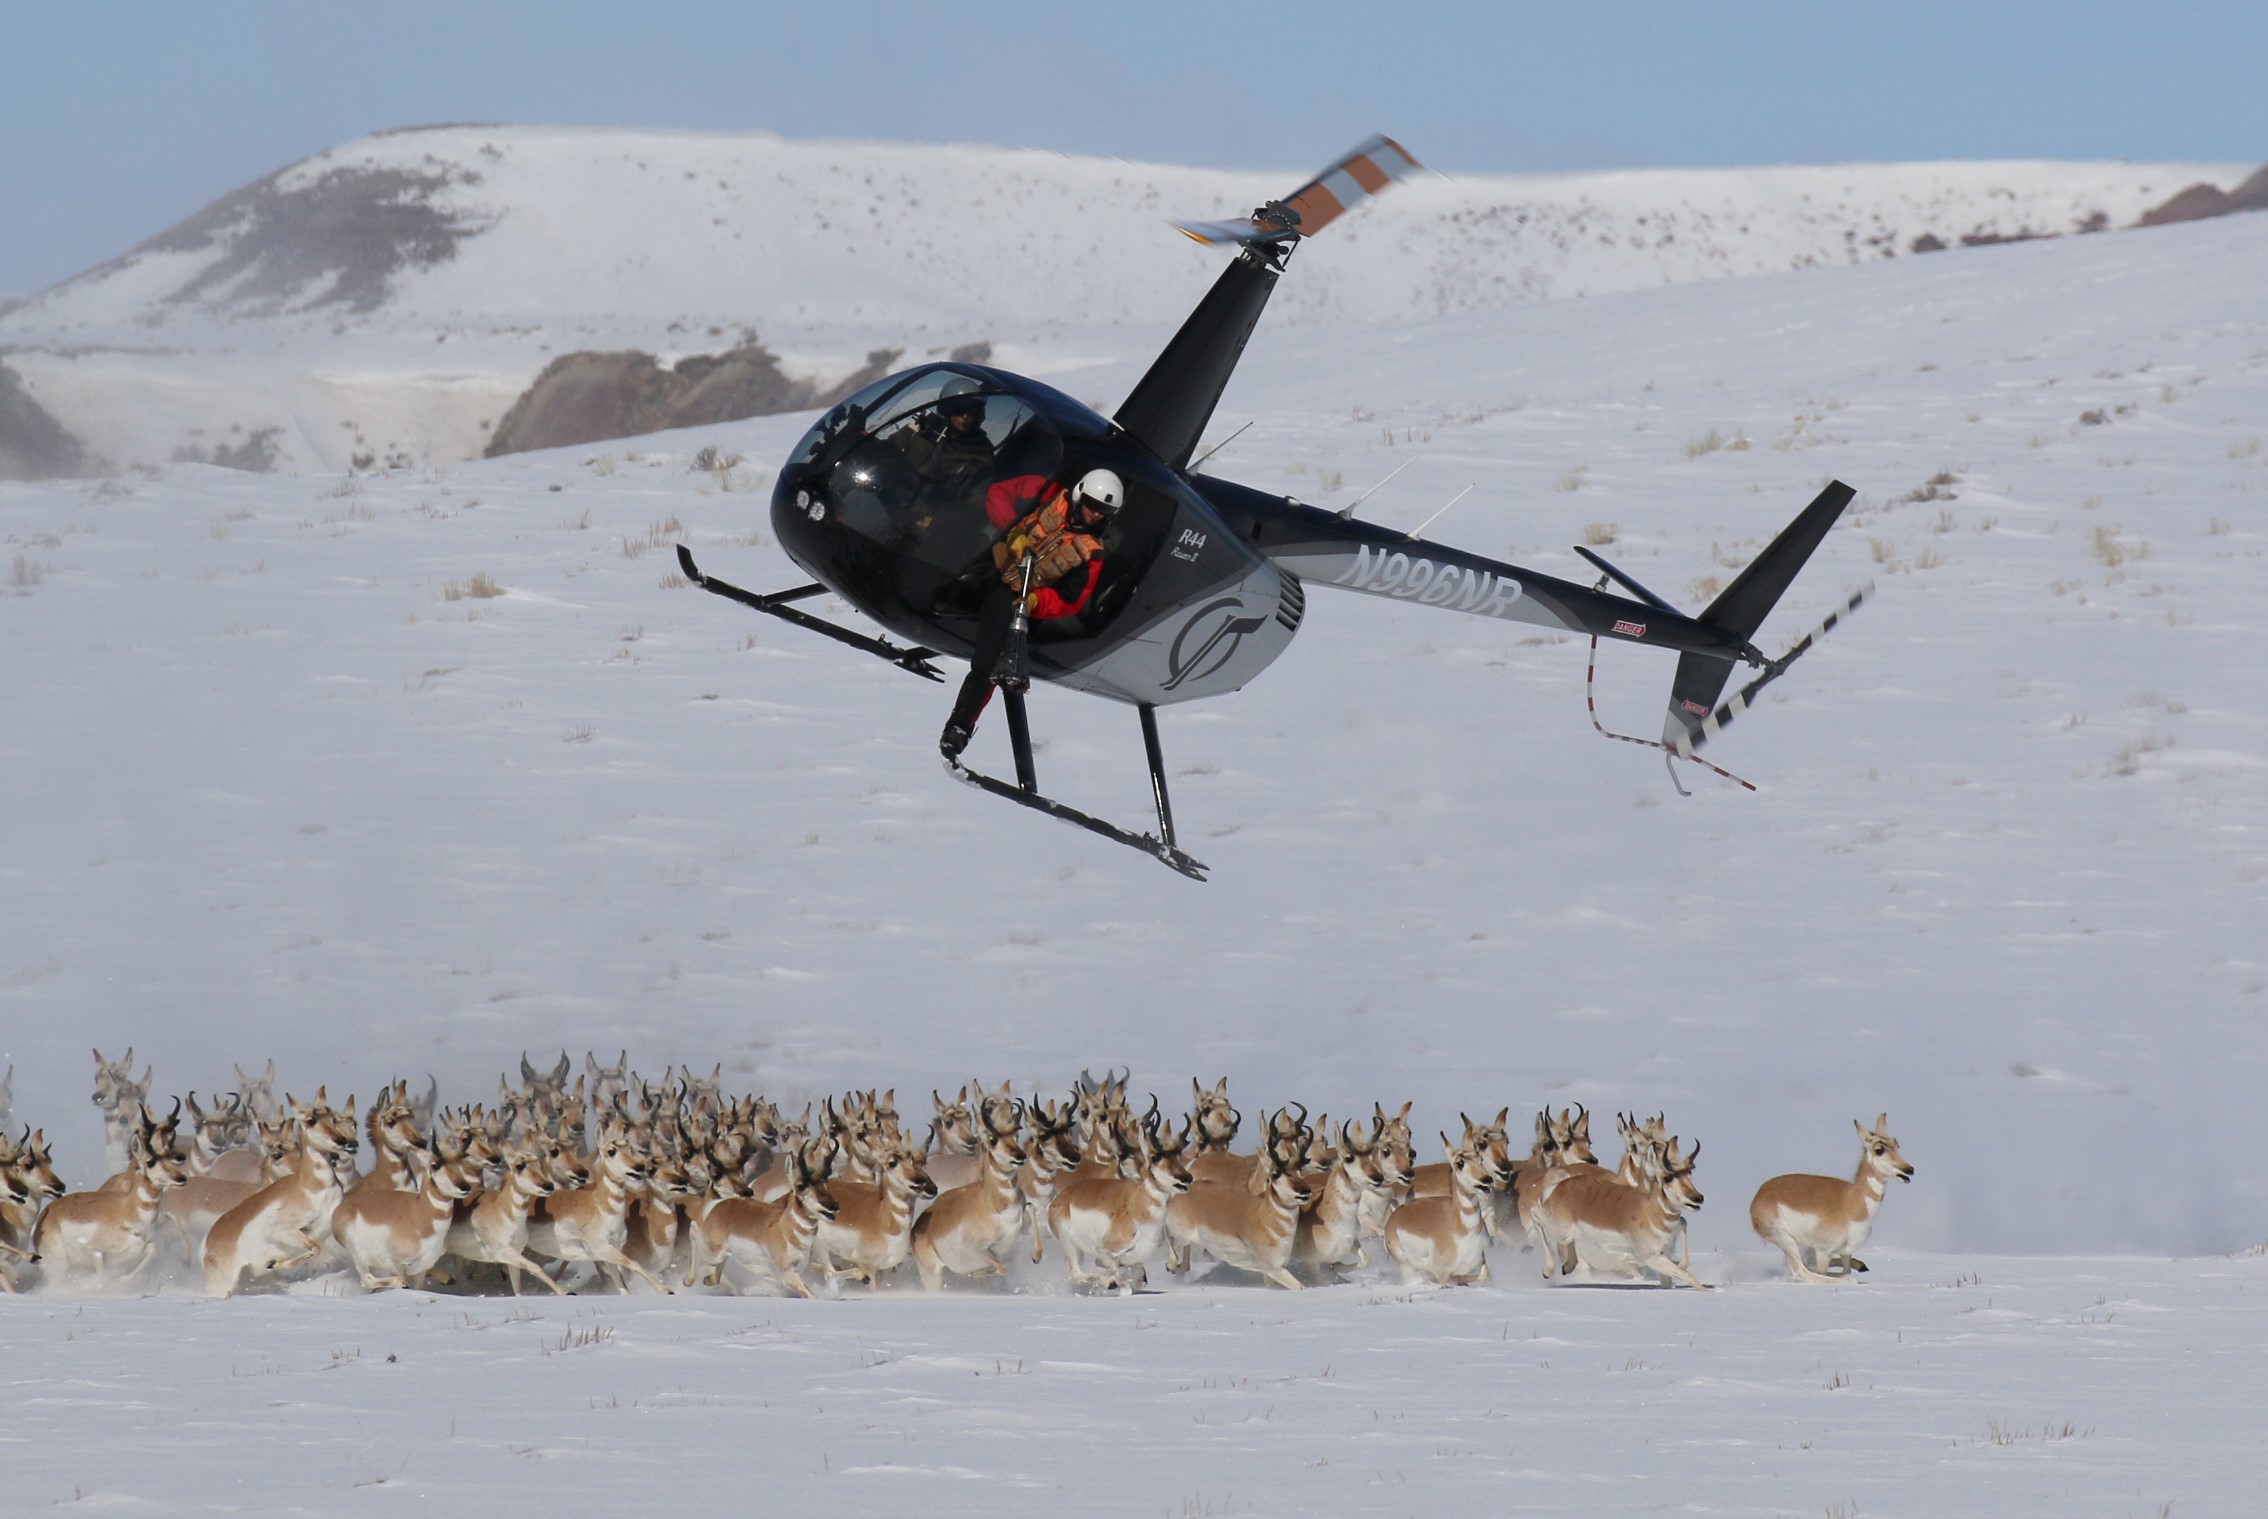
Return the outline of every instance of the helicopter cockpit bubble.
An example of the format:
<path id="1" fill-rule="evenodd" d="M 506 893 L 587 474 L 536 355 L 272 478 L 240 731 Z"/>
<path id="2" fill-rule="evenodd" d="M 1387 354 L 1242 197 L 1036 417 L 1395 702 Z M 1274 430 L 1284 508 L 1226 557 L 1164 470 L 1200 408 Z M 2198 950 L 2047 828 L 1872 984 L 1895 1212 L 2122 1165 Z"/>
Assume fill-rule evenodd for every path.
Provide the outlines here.
<path id="1" fill-rule="evenodd" d="M 1060 479 L 1084 467 L 1077 458 L 1111 433 L 1108 421 L 1066 395 L 1030 380 L 973 365 L 943 364 L 912 370 L 880 380 L 829 410 L 800 441 L 780 477 L 773 504 L 773 521 L 789 554 L 816 576 L 869 607 L 897 607 L 919 622 L 972 619 L 991 571 L 990 551 L 999 529 L 986 512 L 987 493 L 998 483 L 1025 477 Z"/>

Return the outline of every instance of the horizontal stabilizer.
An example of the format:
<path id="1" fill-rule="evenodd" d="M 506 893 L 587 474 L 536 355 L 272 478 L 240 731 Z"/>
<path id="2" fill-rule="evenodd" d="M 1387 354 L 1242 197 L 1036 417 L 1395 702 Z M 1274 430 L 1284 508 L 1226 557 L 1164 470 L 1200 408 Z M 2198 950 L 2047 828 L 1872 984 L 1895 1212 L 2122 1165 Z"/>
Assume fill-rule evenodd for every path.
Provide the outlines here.
<path id="1" fill-rule="evenodd" d="M 1177 221 L 1173 224 L 1191 239 L 1210 245 L 1241 245 L 1293 236 L 1309 237 L 1359 203 L 1418 172 L 1421 168 L 1396 141 L 1375 134 L 1285 199 L 1262 208 L 1252 216 L 1213 221 Z"/>
<path id="2" fill-rule="evenodd" d="M 1698 621 L 1726 632 L 1747 644 L 1786 589 L 1853 498 L 1855 490 L 1835 480 L 1698 615 Z M 1704 727 L 1735 670 L 1734 663 L 1708 655 L 1688 653 L 1681 656 L 1669 700 L 1662 742 L 1688 755 L 1706 738 Z M 1750 655 L 1760 664 L 1763 658 L 1751 648 Z"/>

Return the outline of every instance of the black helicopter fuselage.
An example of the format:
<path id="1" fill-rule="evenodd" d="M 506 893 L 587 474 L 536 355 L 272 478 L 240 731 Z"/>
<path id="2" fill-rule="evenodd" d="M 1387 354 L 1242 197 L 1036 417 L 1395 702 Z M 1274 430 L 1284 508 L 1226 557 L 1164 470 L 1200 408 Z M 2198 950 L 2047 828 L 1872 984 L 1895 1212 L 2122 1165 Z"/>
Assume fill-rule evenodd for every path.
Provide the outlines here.
<path id="1" fill-rule="evenodd" d="M 1309 582 L 1411 602 L 1736 658 L 1741 642 L 1699 622 L 1234 483 L 1170 467 L 1110 419 L 1046 384 L 984 366 L 947 362 L 891 375 L 829 411 L 801 442 L 777 478 L 771 520 L 785 551 L 817 580 L 900 637 L 961 657 L 973 647 L 980 602 L 997 575 L 991 552 L 1006 517 L 1031 500 L 1037 482 L 1068 484 L 1095 467 L 1113 469 L 1126 484 L 1126 501 L 1108 530 L 1096 591 L 1079 615 L 1033 622 L 1029 652 L 1035 677 L 1138 705 L 1166 705 L 1238 689 L 1282 654 L 1301 625 Z M 977 413 L 968 423 L 946 421 L 939 393 L 960 380 L 955 409 Z"/>

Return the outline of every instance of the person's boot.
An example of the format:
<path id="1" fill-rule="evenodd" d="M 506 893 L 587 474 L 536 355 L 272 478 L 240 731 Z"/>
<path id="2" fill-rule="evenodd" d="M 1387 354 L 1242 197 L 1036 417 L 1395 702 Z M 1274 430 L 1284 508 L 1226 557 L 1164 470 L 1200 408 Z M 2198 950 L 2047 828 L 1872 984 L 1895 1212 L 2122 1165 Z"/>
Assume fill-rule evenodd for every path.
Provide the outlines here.
<path id="1" fill-rule="evenodd" d="M 940 754 L 948 761 L 956 761 L 973 735 L 973 726 L 956 716 L 948 721 L 941 734 L 939 742 Z"/>

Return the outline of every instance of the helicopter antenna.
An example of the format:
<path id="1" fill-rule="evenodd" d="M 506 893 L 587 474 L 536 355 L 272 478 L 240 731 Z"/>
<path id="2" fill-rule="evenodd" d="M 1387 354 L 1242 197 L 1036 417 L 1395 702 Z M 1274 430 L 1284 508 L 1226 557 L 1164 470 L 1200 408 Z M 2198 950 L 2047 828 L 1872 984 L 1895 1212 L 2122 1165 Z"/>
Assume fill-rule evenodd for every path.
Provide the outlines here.
<path id="1" fill-rule="evenodd" d="M 1416 461 L 1415 457 L 1406 460 L 1393 471 L 1347 506 L 1339 510 L 1337 515 L 1342 518 L 1351 518 L 1359 505 L 1380 489 Z"/>
<path id="2" fill-rule="evenodd" d="M 1249 420 L 1220 442 L 1207 451 L 1186 468 L 1185 473 L 1194 471 L 1215 454 L 1232 442 L 1253 424 Z"/>
<path id="3" fill-rule="evenodd" d="M 1420 539 L 1424 530 L 1429 527 L 1451 508 L 1477 487 L 1476 483 L 1470 484 L 1454 496 L 1408 536 L 1414 542 Z"/>

